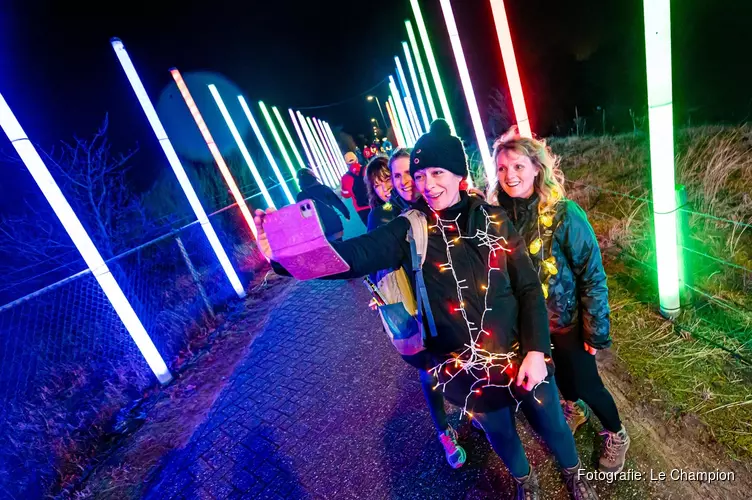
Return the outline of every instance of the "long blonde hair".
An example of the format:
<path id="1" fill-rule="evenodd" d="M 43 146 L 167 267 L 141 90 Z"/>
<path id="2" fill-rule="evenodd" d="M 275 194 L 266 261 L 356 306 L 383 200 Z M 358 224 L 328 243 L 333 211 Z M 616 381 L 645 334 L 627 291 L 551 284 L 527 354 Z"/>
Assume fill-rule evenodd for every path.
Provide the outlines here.
<path id="1" fill-rule="evenodd" d="M 540 199 L 539 208 L 541 212 L 548 208 L 552 208 L 559 201 L 565 197 L 564 175 L 559 166 L 559 159 L 546 144 L 544 140 L 522 137 L 518 135 L 516 124 L 494 142 L 493 151 L 493 161 L 496 168 L 499 155 L 505 151 L 512 151 L 525 156 L 540 170 L 534 181 L 534 188 Z M 498 196 L 501 189 L 498 179 L 489 196 L 491 203 L 498 204 Z"/>

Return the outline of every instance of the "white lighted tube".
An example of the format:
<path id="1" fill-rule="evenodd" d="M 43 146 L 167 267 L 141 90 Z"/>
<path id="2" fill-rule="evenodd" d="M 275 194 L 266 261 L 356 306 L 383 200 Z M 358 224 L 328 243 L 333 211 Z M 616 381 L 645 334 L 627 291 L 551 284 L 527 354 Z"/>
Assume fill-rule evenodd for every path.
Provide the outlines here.
<path id="1" fill-rule="evenodd" d="M 317 120 L 318 126 L 320 127 L 320 131 L 324 141 L 331 153 L 334 162 L 333 167 L 335 173 L 339 176 L 343 175 L 343 172 L 341 172 L 341 165 L 340 160 L 342 157 L 338 147 L 332 143 L 331 137 L 329 135 L 325 122 L 322 120 Z"/>
<path id="2" fill-rule="evenodd" d="M 254 117 L 243 96 L 237 96 L 241 106 L 246 116 L 250 123 L 252 128 L 273 171 L 282 189 L 290 204 L 295 204 L 295 199 L 292 195 L 278 166 L 268 146 Z"/>
<path id="3" fill-rule="evenodd" d="M 321 181 L 328 186 L 333 187 L 333 181 L 326 167 L 327 160 L 325 158 L 322 152 L 319 148 L 313 135 L 306 117 L 305 117 L 298 111 L 297 113 L 299 122 L 315 158 L 317 162 L 317 173 Z"/>
<path id="4" fill-rule="evenodd" d="M 170 71 L 182 96 L 188 107 L 217 165 L 254 237 L 257 237 L 257 229 L 252 216 L 246 202 L 220 152 L 195 102 L 192 97 L 188 88 L 179 71 L 175 67 Z"/>
<path id="5" fill-rule="evenodd" d="M 408 95 L 405 99 L 405 104 L 406 110 L 411 121 L 413 133 L 418 139 L 423 133 L 419 123 L 419 119 L 411 99 Z"/>
<path id="6" fill-rule="evenodd" d="M 390 119 L 396 142 L 396 147 L 405 147 L 406 143 L 400 126 L 392 110 L 392 102 L 391 95 L 386 103 L 387 112 Z"/>
<path id="7" fill-rule="evenodd" d="M 292 122 L 297 133 L 300 141 L 303 146 L 305 154 L 308 160 L 310 166 L 313 170 L 315 167 L 315 162 L 302 131 L 299 125 L 295 114 L 292 109 L 288 109 Z"/>
<path id="8" fill-rule="evenodd" d="M 440 0 L 441 5 L 455 58 L 459 72 L 464 94 L 471 118 L 479 150 L 485 170 L 487 179 L 487 185 L 492 186 L 496 178 L 495 171 L 496 170 L 491 157 L 490 150 L 484 129 L 468 69 L 455 20 L 451 7 L 450 0 Z"/>
<path id="9" fill-rule="evenodd" d="M 305 117 L 308 129 L 310 130 L 312 139 L 321 155 L 323 162 L 322 168 L 327 172 L 327 174 L 332 181 L 332 186 L 336 185 L 336 175 L 331 165 L 332 161 L 328 153 L 321 142 L 316 130 L 314 123 L 310 117 Z"/>
<path id="10" fill-rule="evenodd" d="M 326 136 L 323 131 L 323 127 L 321 125 L 320 120 L 314 117 L 312 120 L 317 131 L 321 143 L 327 152 L 331 162 L 332 171 L 336 174 L 338 173 L 337 160 L 334 152 Z"/>
<path id="11" fill-rule="evenodd" d="M 163 150 L 171 167 L 177 178 L 208 240 L 231 284 L 237 295 L 242 298 L 246 295 L 241 283 L 205 212 L 171 143 L 124 46 L 121 40 L 114 38 L 110 41 L 117 56 Z"/>
<path id="12" fill-rule="evenodd" d="M 323 122 L 323 124 L 329 137 L 335 152 L 336 158 L 338 162 L 340 174 L 343 175 L 347 172 L 347 166 L 344 160 L 343 154 L 328 122 Z"/>
<path id="13" fill-rule="evenodd" d="M 291 135 L 287 126 L 284 121 L 282 116 L 280 112 L 276 106 L 272 106 L 272 110 L 286 138 L 293 153 L 301 168 L 305 168 L 305 164 Z"/>
<path id="14" fill-rule="evenodd" d="M 257 184 L 268 207 L 272 208 L 276 208 L 274 203 L 253 160 L 241 137 L 239 132 L 222 98 L 214 84 L 209 84 L 208 87 L 239 149 Z"/>
<path id="15" fill-rule="evenodd" d="M 172 380 L 172 376 L 140 320 L 70 205 L 1 94 L 0 95 L 0 125 L 52 208 L 124 325 L 159 382 L 165 384 Z"/>
<path id="16" fill-rule="evenodd" d="M 423 121 L 425 131 L 429 131 L 430 124 L 426 108 L 423 99 L 418 79 L 409 49 L 408 43 L 403 41 L 402 44 L 413 86 L 415 90 L 416 97 Z"/>
<path id="17" fill-rule="evenodd" d="M 397 71 L 398 80 L 402 89 L 405 102 L 405 106 L 408 113 L 408 116 L 411 120 L 413 132 L 417 139 L 423 132 L 421 125 L 417 118 L 417 113 L 415 113 L 414 119 L 410 110 L 412 104 L 412 97 L 404 71 L 400 60 L 398 56 L 394 56 Z"/>
<path id="18" fill-rule="evenodd" d="M 331 186 L 331 181 L 328 177 L 324 168 L 325 160 L 322 158 L 321 153 L 316 146 L 309 130 L 305 119 L 299 111 L 296 114 L 298 121 L 314 160 L 312 167 L 317 176 L 322 183 Z"/>
<path id="19" fill-rule="evenodd" d="M 420 55 L 416 37 L 410 20 L 405 20 L 405 23 L 409 41 L 414 56 L 418 71 L 425 94 L 432 121 L 438 118 L 437 111 L 432 96 L 428 80 L 422 60 Z"/>
<path id="20" fill-rule="evenodd" d="M 412 131 L 411 125 L 398 90 L 392 75 L 389 76 L 390 84 L 389 84 L 394 106 L 404 135 L 406 140 L 407 147 L 412 147 L 415 143 L 417 139 L 414 135 Z"/>

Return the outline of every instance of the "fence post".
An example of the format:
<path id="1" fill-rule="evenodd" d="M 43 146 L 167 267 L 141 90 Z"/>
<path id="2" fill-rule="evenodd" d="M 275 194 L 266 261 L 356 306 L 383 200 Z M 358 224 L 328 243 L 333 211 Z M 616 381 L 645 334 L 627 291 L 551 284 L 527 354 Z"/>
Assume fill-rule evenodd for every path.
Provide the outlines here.
<path id="1" fill-rule="evenodd" d="M 175 240 L 180 250 L 182 256 L 191 274 L 193 280 L 198 289 L 204 303 L 209 314 L 212 318 L 215 318 L 215 314 L 212 307 L 205 290 L 201 282 L 198 274 L 189 256 L 179 235 L 176 232 L 175 236 Z"/>
<path id="2" fill-rule="evenodd" d="M 688 241 L 689 229 L 689 216 L 687 212 L 683 210 L 687 204 L 687 193 L 684 185 L 676 185 L 676 197 L 677 215 L 676 220 L 677 242 L 677 262 L 679 274 L 679 292 L 681 301 L 686 304 L 689 300 L 689 290 L 688 285 L 691 286 L 690 274 L 686 272 L 686 260 L 688 257 L 685 246 Z"/>

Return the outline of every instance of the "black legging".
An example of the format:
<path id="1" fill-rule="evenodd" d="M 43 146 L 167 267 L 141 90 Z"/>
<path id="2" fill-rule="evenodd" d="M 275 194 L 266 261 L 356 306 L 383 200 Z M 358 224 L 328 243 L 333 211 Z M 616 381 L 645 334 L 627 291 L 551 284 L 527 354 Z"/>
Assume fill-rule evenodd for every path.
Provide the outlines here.
<path id="1" fill-rule="evenodd" d="M 612 396 L 605 387 L 598 371 L 595 357 L 584 350 L 584 342 L 579 330 L 575 329 L 567 334 L 552 334 L 551 339 L 553 344 L 552 357 L 555 364 L 555 377 L 562 396 L 567 400 L 572 401 L 582 400 L 590 407 L 601 422 L 604 428 L 611 432 L 619 432 L 622 426 L 617 407 Z"/>

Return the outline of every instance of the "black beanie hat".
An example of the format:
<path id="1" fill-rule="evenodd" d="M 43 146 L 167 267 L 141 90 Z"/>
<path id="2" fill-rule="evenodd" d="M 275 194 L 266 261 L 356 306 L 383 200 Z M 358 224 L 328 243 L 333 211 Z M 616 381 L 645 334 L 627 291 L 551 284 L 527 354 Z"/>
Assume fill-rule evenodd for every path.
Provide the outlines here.
<path id="1" fill-rule="evenodd" d="M 439 118 L 431 123 L 429 132 L 421 136 L 413 147 L 410 158 L 410 173 L 413 177 L 416 171 L 431 167 L 441 168 L 465 178 L 468 174 L 468 167 L 465 152 L 461 140 L 457 137 L 451 135 L 449 124 L 443 119 Z"/>

